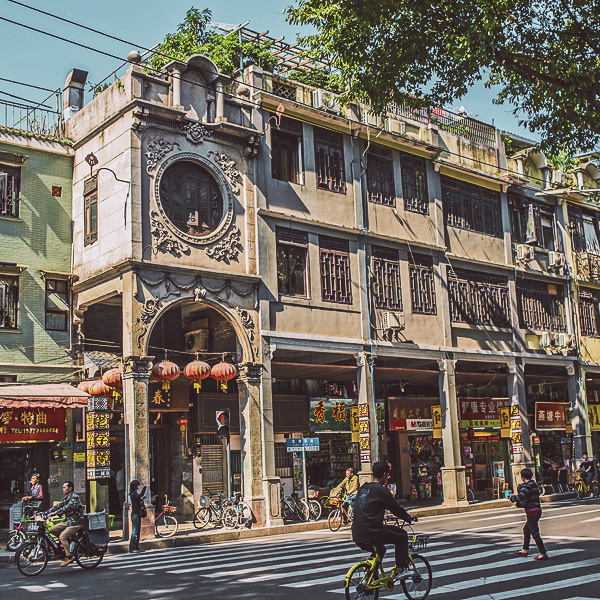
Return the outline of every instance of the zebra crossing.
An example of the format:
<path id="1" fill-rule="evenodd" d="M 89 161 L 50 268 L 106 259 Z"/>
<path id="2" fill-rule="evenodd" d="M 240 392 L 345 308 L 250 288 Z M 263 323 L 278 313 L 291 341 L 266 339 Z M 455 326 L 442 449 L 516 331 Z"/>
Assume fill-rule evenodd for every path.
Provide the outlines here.
<path id="1" fill-rule="evenodd" d="M 349 540 L 349 532 L 343 531 L 336 534 L 296 534 L 292 537 L 264 538 L 148 552 L 136 555 L 107 556 L 103 566 L 114 572 L 147 574 L 158 573 L 182 583 L 192 580 L 198 585 L 219 583 L 249 586 L 267 586 L 300 593 L 310 587 L 311 597 L 332 598 L 344 593 L 342 583 L 349 567 L 366 555 Z M 519 547 L 519 538 L 469 534 L 469 535 L 432 537 L 424 553 L 433 568 L 433 587 L 430 597 L 451 600 L 514 600 L 528 597 L 535 598 L 540 594 L 555 591 L 551 597 L 562 600 L 588 600 L 600 597 L 597 592 L 600 579 L 600 554 L 566 543 L 550 544 L 551 561 L 543 562 L 527 558 L 516 557 L 512 552 Z M 389 549 L 383 564 L 389 569 L 393 563 L 393 550 Z M 382 597 L 393 599 L 405 597 L 399 589 Z"/>

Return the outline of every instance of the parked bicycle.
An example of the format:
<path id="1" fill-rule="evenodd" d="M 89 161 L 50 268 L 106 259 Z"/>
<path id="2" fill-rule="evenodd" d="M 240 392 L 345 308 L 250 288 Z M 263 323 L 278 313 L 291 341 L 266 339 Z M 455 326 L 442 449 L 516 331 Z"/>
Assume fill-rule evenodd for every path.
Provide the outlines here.
<path id="1" fill-rule="evenodd" d="M 304 499 L 299 497 L 298 493 L 292 492 L 290 498 L 286 498 L 284 493 L 283 486 L 281 488 L 281 507 L 283 520 L 291 520 L 292 518 L 296 518 L 301 521 L 305 522 L 309 520 L 310 516 L 310 508 L 308 504 Z"/>
<path id="2" fill-rule="evenodd" d="M 50 533 L 47 528 L 47 520 L 37 517 L 35 523 L 36 531 L 32 532 L 32 538 L 21 545 L 15 553 L 15 563 L 20 573 L 25 576 L 35 576 L 43 572 L 50 560 L 64 560 L 65 556 L 64 550 L 59 540 Z M 106 552 L 109 539 L 109 529 L 102 529 L 90 531 L 88 526 L 86 514 L 85 526 L 69 538 L 74 559 L 82 569 L 91 569 L 96 567 L 101 563 Z"/>
<path id="3" fill-rule="evenodd" d="M 232 525 L 237 528 L 251 527 L 253 519 L 252 511 L 248 504 L 243 501 L 242 494 L 239 492 L 235 492 L 233 498 L 229 506 L 227 506 L 224 510 L 222 519 L 224 526 L 228 527 Z"/>
<path id="4" fill-rule="evenodd" d="M 155 533 L 157 537 L 165 538 L 170 537 L 176 533 L 178 529 L 178 522 L 174 514 L 177 510 L 168 499 L 165 495 L 165 503 L 162 507 L 162 511 L 155 519 Z"/>
<path id="5" fill-rule="evenodd" d="M 207 487 L 206 490 L 208 496 L 204 495 L 199 498 L 198 503 L 198 509 L 195 514 L 193 520 L 193 524 L 196 529 L 202 529 L 210 524 L 214 527 L 224 527 L 228 529 L 234 529 L 238 523 L 238 516 L 234 511 L 230 511 L 226 515 L 226 508 L 231 507 L 231 502 L 224 499 L 223 494 L 219 493 L 213 494 Z"/>
<path id="6" fill-rule="evenodd" d="M 346 498 L 342 499 L 329 497 L 329 503 L 334 507 L 328 517 L 328 526 L 331 531 L 337 531 L 341 528 L 342 524 L 348 524 L 352 523 L 353 517 L 353 507 L 346 502 Z"/>
<path id="7" fill-rule="evenodd" d="M 374 546 L 372 550 L 373 556 L 352 566 L 349 570 L 344 581 L 345 594 L 346 600 L 357 600 L 365 598 L 371 598 L 377 600 L 381 589 L 391 593 L 397 583 L 401 584 L 404 593 L 409 600 L 425 600 L 429 594 L 432 586 L 432 572 L 431 567 L 427 559 L 418 553 L 426 548 L 429 536 L 415 534 L 409 526 L 412 535 L 409 535 L 409 549 L 408 568 L 394 578 L 394 567 L 386 573 L 383 567 L 382 560 Z M 402 527 L 406 526 L 404 521 Z"/>
<path id="8" fill-rule="evenodd" d="M 581 499 L 585 496 L 592 494 L 593 497 L 598 497 L 600 491 L 600 487 L 598 481 L 594 479 L 589 485 L 586 480 L 582 477 L 580 472 L 576 472 L 575 491 L 577 499 Z"/>

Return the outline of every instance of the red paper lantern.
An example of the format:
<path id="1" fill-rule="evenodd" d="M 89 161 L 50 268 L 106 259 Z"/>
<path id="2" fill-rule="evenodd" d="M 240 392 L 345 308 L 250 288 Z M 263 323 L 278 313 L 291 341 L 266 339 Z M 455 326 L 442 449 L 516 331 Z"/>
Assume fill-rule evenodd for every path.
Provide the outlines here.
<path id="1" fill-rule="evenodd" d="M 154 378 L 162 382 L 162 388 L 166 390 L 170 389 L 170 381 L 176 380 L 180 373 L 180 369 L 176 364 L 167 360 L 164 360 L 153 366 L 151 373 Z"/>
<path id="2" fill-rule="evenodd" d="M 93 383 L 88 392 L 91 396 L 103 396 L 112 397 L 112 389 L 101 380 L 99 380 L 91 383 Z"/>
<path id="3" fill-rule="evenodd" d="M 122 372 L 120 368 L 113 368 L 103 374 L 102 380 L 105 384 L 111 388 L 123 388 L 123 383 Z"/>
<path id="4" fill-rule="evenodd" d="M 96 383 L 96 381 L 91 380 L 89 381 L 84 381 L 80 382 L 77 386 L 77 389 L 86 392 L 87 394 L 92 386 L 92 385 Z"/>
<path id="5" fill-rule="evenodd" d="M 194 382 L 194 388 L 198 391 L 201 387 L 201 380 L 211 376 L 211 367 L 205 362 L 199 360 L 195 360 L 186 365 L 183 372 L 186 377 Z"/>
<path id="6" fill-rule="evenodd" d="M 227 392 L 227 382 L 235 377 L 237 373 L 237 369 L 232 364 L 228 363 L 227 364 L 224 360 L 212 367 L 211 374 L 212 378 L 216 380 L 221 382 L 220 385 L 221 391 Z"/>

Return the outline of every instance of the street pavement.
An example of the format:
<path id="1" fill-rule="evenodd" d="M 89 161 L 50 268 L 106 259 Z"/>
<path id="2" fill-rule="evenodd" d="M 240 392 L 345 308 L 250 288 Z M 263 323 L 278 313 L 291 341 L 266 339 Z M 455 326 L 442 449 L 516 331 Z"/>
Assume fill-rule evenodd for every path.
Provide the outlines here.
<path id="1" fill-rule="evenodd" d="M 62 569 L 54 561 L 39 577 L 25 578 L 12 566 L 0 569 L 0 598 L 15 600 L 35 598 L 69 600 L 108 599 L 112 600 L 216 598 L 220 600 L 271 599 L 302 600 L 343 598 L 343 579 L 349 567 L 366 555 L 351 543 L 349 529 L 338 532 L 320 531 L 153 551 L 135 555 L 108 555 L 98 569 L 86 572 L 74 565 Z M 545 504 L 541 530 L 551 558 L 547 561 L 534 561 L 537 550 L 533 544 L 528 558 L 517 557 L 513 552 L 521 547 L 524 515 L 522 510 L 504 507 L 495 510 L 422 518 L 415 528 L 416 532 L 432 534 L 428 546 L 423 553 L 430 560 L 433 571 L 433 587 L 430 598 L 449 600 L 600 600 L 600 549 L 597 540 L 600 529 L 600 501 L 596 499 Z M 382 599 L 405 598 L 399 586 L 394 592 L 381 594 Z M 394 551 L 389 549 L 384 564 L 391 567 Z"/>

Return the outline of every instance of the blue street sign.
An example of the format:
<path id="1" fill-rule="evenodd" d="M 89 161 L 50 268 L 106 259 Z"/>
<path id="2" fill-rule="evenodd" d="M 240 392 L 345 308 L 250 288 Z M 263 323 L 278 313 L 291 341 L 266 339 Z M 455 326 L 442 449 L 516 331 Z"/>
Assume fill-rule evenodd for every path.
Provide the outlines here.
<path id="1" fill-rule="evenodd" d="M 319 438 L 286 438 L 286 447 L 288 452 L 312 451 L 319 451 Z"/>
<path id="2" fill-rule="evenodd" d="M 318 451 L 319 449 L 319 438 L 302 438 L 303 446 L 304 450 L 307 451 Z"/>

